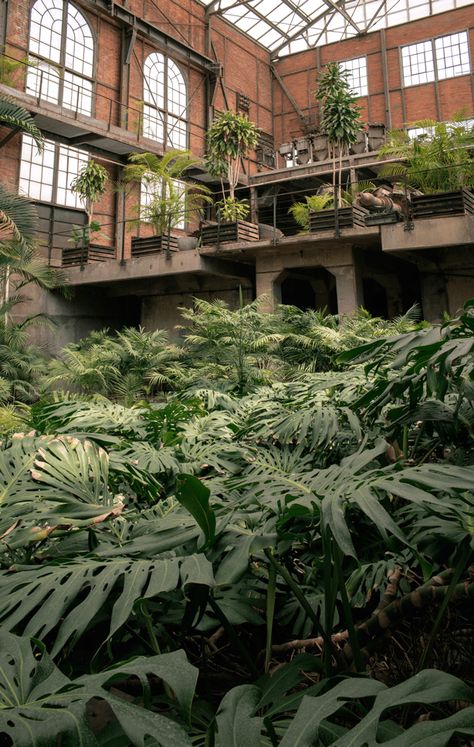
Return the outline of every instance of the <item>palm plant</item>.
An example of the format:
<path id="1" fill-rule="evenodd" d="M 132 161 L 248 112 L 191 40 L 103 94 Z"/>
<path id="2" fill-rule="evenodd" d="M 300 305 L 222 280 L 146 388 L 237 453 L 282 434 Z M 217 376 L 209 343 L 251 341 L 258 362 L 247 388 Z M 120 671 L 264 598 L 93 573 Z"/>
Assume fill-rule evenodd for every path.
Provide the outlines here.
<path id="1" fill-rule="evenodd" d="M 136 206 L 140 216 L 137 222 L 143 222 L 151 224 L 156 235 L 163 235 L 193 215 L 199 215 L 207 202 L 212 202 L 208 188 L 202 185 L 185 181 L 190 171 L 201 163 L 200 159 L 193 157 L 189 151 L 169 150 L 161 157 L 151 153 L 133 153 L 129 158 L 130 163 L 124 169 L 123 180 L 125 184 L 141 182 L 152 196 L 146 205 Z"/>
<path id="2" fill-rule="evenodd" d="M 161 391 L 175 388 L 184 376 L 178 362 L 180 355 L 180 349 L 169 342 L 167 332 L 160 330 L 149 332 L 142 329 L 127 328 L 112 336 L 105 330 L 94 334 L 76 344 L 71 344 L 64 349 L 60 358 L 52 362 L 45 380 L 45 386 L 65 386 L 86 394 L 99 393 L 130 405 L 137 400 L 156 396 Z"/>
<path id="3" fill-rule="evenodd" d="M 231 310 L 224 301 L 207 302 L 201 299 L 195 299 L 193 308 L 181 308 L 181 314 L 187 324 L 180 327 L 183 333 L 185 350 L 196 371 L 193 378 L 202 377 L 206 381 L 220 379 L 225 381 L 241 395 L 257 383 L 271 379 L 273 363 L 271 354 L 268 324 L 269 317 L 259 310 L 261 299 L 244 305 L 242 291 L 240 291 L 240 305 L 238 310 Z"/>
<path id="4" fill-rule="evenodd" d="M 35 142 L 40 151 L 43 146 L 43 135 L 35 123 L 34 119 L 27 110 L 22 107 L 17 105 L 14 101 L 7 97 L 2 95 L 0 98 L 0 125 L 8 126 L 31 136 Z"/>
<path id="5" fill-rule="evenodd" d="M 452 123 L 443 123 L 432 120 L 419 121 L 410 126 L 423 129 L 425 133 L 412 139 L 406 130 L 394 130 L 389 133 L 386 144 L 380 149 L 379 158 L 401 158 L 404 162 L 383 165 L 380 175 L 402 179 L 408 186 L 417 188 L 428 194 L 446 191 L 454 191 L 467 187 L 474 188 L 474 166 L 470 151 L 474 143 L 474 128 L 465 126 L 461 115 L 457 115 Z"/>

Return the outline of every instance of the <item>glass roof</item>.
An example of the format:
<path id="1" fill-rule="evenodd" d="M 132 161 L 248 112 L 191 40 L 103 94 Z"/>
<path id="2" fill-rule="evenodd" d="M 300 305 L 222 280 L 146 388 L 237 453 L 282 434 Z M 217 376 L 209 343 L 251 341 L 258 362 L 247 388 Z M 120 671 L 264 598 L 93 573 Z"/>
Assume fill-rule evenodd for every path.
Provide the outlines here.
<path id="1" fill-rule="evenodd" d="M 274 58 L 372 31 L 385 27 L 399 24 L 472 3 L 472 0 L 277 0 L 205 0 L 201 0 L 207 7 L 208 14 L 218 14 L 270 50 Z"/>

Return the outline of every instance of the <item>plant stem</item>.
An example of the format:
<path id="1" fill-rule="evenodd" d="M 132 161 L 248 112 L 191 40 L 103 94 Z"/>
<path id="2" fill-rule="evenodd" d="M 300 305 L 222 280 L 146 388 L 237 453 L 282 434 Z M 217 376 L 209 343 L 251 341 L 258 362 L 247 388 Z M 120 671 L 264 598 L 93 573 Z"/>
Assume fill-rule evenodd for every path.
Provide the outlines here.
<path id="1" fill-rule="evenodd" d="M 422 654 L 417 668 L 417 672 L 421 671 L 424 667 L 431 651 L 438 631 L 449 603 L 464 570 L 471 553 L 470 543 L 468 542 L 463 546 L 461 546 L 458 557 L 454 573 L 452 577 L 446 593 L 442 601 L 433 625 L 428 642 Z"/>
<path id="2" fill-rule="evenodd" d="M 144 617 L 150 645 L 155 654 L 161 655 L 161 651 L 153 626 L 153 622 L 147 606 L 146 602 L 142 600 L 140 607 L 143 617 Z M 171 700 L 175 699 L 174 693 L 167 683 L 163 681 L 164 690 L 168 698 Z"/>
<path id="3" fill-rule="evenodd" d="M 265 664 L 265 673 L 268 673 L 270 666 L 272 654 L 272 641 L 276 594 L 276 569 L 272 564 L 269 568 L 269 574 L 267 590 L 266 617 L 266 641 Z"/>
<path id="4" fill-rule="evenodd" d="M 241 653 L 243 659 L 252 675 L 257 679 L 260 675 L 260 674 L 255 664 L 246 647 L 245 647 L 236 633 L 232 625 L 229 621 L 212 596 L 209 596 L 209 604 L 221 623 L 231 641 Z"/>
<path id="5" fill-rule="evenodd" d="M 345 624 L 349 634 L 349 638 L 352 649 L 354 659 L 354 663 L 357 671 L 361 671 L 363 667 L 359 643 L 353 620 L 352 611 L 349 601 L 342 568 L 342 553 L 335 540 L 333 544 L 334 551 L 334 555 L 338 584 L 342 602 L 345 620 Z"/>
<path id="6" fill-rule="evenodd" d="M 269 561 L 274 567 L 276 571 L 286 582 L 298 601 L 313 623 L 316 630 L 323 639 L 326 646 L 337 656 L 332 640 L 324 629 L 314 611 L 301 590 L 289 572 L 274 556 L 271 548 L 266 548 L 264 552 Z"/>

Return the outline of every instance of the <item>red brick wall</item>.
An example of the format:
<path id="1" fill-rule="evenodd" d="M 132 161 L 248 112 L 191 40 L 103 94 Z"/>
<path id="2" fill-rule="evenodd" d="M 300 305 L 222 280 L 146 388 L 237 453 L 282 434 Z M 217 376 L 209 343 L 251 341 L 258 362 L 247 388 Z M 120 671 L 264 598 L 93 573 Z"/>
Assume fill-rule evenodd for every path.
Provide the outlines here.
<path id="1" fill-rule="evenodd" d="M 470 114 L 474 109 L 474 97 L 473 74 L 452 78 L 447 80 L 404 88 L 401 84 L 400 59 L 400 46 L 463 30 L 470 29 L 471 65 L 474 58 L 474 22 L 472 7 L 466 7 L 369 34 L 363 37 L 350 39 L 320 47 L 318 51 L 310 50 L 289 56 L 277 61 L 275 66 L 286 87 L 304 113 L 317 123 L 318 111 L 314 96 L 318 67 L 318 56 L 320 67 L 332 61 L 341 61 L 367 55 L 369 96 L 358 99 L 364 119 L 368 121 L 388 123 L 388 116 L 390 112 L 392 127 L 399 127 L 406 123 L 425 118 L 448 120 L 464 106 Z M 301 133 L 301 120 L 276 79 L 273 84 L 275 108 L 275 139 L 277 145 Z M 384 33 L 387 53 L 388 91 L 384 92 L 382 55 Z"/>

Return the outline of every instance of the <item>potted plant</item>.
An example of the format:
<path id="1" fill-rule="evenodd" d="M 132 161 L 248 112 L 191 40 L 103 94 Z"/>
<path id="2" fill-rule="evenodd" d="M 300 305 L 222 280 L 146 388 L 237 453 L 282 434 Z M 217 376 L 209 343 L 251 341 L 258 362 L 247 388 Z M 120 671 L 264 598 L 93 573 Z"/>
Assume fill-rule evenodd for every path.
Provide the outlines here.
<path id="1" fill-rule="evenodd" d="M 257 146 L 259 130 L 245 115 L 226 110 L 216 118 L 207 133 L 207 149 L 206 164 L 209 174 L 220 179 L 223 200 L 217 203 L 218 213 L 218 223 L 214 226 L 204 226 L 201 232 L 202 244 L 215 243 L 221 241 L 259 240 L 258 226 L 246 221 L 249 211 L 248 200 L 239 200 L 235 193 L 239 181 L 242 160 L 247 156 L 248 152 Z M 226 192 L 225 181 L 227 185 L 228 193 Z"/>
<path id="2" fill-rule="evenodd" d="M 333 161 L 333 192 L 335 196 L 335 208 L 342 207 L 342 156 L 349 153 L 349 148 L 357 141 L 358 133 L 364 128 L 360 116 L 360 109 L 356 104 L 356 98 L 352 92 L 348 79 L 349 72 L 340 67 L 339 63 L 330 63 L 319 73 L 316 97 L 320 103 L 321 111 L 321 128 L 327 135 L 329 147 Z M 338 179 L 336 184 L 336 156 L 339 157 Z"/>
<path id="3" fill-rule="evenodd" d="M 132 154 L 129 159 L 130 163 L 124 168 L 123 183 L 141 183 L 142 195 L 146 195 L 146 200 L 135 207 L 139 217 L 131 223 L 132 227 L 143 224 L 151 227 L 153 234 L 147 237 L 138 236 L 132 238 L 132 257 L 140 256 L 162 250 L 175 250 L 179 248 L 177 235 L 172 233 L 173 229 L 184 226 L 186 221 L 194 214 L 201 214 L 206 202 L 212 202 L 208 188 L 203 185 L 184 181 L 190 170 L 200 164 L 200 160 L 192 156 L 189 151 L 170 150 L 161 157 L 149 152 Z"/>
<path id="4" fill-rule="evenodd" d="M 100 223 L 94 220 L 94 205 L 98 202 L 105 192 L 108 179 L 108 172 L 103 166 L 90 159 L 70 185 L 71 191 L 79 196 L 85 210 L 87 221 L 85 225 L 74 225 L 73 227 L 70 241 L 74 244 L 73 248 L 63 249 L 62 265 L 69 265 L 80 264 L 82 268 L 87 261 L 102 261 L 114 257 L 114 247 L 93 244 L 93 238 L 109 241 L 109 237 L 102 233 Z"/>
<path id="5" fill-rule="evenodd" d="M 394 130 L 389 133 L 386 144 L 379 150 L 379 158 L 400 158 L 399 162 L 384 165 L 380 172 L 381 177 L 394 177 L 405 184 L 405 188 L 419 190 L 424 194 L 414 194 L 411 201 L 413 218 L 468 213 L 474 213 L 474 162 L 471 156 L 471 150 L 474 144 L 474 128 L 466 125 L 461 112 L 452 123 L 442 123 L 431 120 L 425 120 L 413 123 L 409 126 L 422 131 L 417 137 L 411 137 L 406 130 Z"/>
<path id="6" fill-rule="evenodd" d="M 315 195 L 305 196 L 305 202 L 296 202 L 290 207 L 289 211 L 298 225 L 302 228 L 302 233 L 336 229 L 336 220 L 334 206 L 334 192 L 327 187 L 324 192 Z M 357 198 L 360 193 L 375 190 L 375 185 L 369 181 L 361 181 L 340 192 L 340 207 L 338 211 L 339 223 L 339 228 L 365 227 L 364 219 L 369 210 L 360 205 Z"/>

